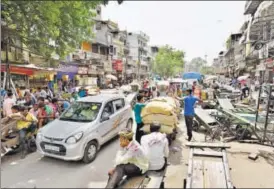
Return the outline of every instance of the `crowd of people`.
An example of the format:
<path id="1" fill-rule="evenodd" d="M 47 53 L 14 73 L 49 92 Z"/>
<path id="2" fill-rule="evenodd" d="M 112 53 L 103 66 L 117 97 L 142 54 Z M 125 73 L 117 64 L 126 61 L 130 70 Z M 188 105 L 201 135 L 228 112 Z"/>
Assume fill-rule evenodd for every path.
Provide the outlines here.
<path id="1" fill-rule="evenodd" d="M 3 100 L 1 113 L 2 123 L 6 124 L 15 119 L 13 119 L 16 115 L 21 117 L 15 121 L 15 125 L 12 129 L 19 133 L 20 148 L 22 148 L 22 158 L 24 158 L 26 154 L 26 137 L 27 133 L 36 130 L 33 128 L 41 128 L 48 123 L 58 117 L 62 112 L 70 107 L 70 104 L 79 98 L 87 96 L 87 92 L 84 88 L 80 88 L 78 92 L 74 91 L 71 93 L 70 97 L 66 99 L 62 97 L 62 93 L 55 93 L 47 87 L 43 88 L 39 87 L 34 91 L 33 89 L 25 90 L 24 92 L 13 90 L 1 91 L 1 96 Z M 8 132 L 2 132 L 2 136 L 7 136 Z M 16 95 L 13 93 L 16 91 Z"/>

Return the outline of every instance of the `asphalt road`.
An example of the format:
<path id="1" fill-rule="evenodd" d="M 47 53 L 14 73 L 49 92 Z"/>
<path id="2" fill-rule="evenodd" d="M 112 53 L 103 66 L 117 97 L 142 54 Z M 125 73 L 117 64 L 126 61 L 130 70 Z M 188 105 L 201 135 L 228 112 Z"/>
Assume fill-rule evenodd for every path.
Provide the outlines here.
<path id="1" fill-rule="evenodd" d="M 97 157 L 91 164 L 85 164 L 82 162 L 65 161 L 47 157 L 44 157 L 36 152 L 28 155 L 25 159 L 21 159 L 19 154 L 6 155 L 1 160 L 1 188 L 97 188 L 105 188 L 108 177 L 107 172 L 113 167 L 116 154 L 119 147 L 118 137 L 110 141 L 103 146 L 98 153 Z M 133 131 L 136 127 L 136 124 L 133 125 Z"/>
<path id="2" fill-rule="evenodd" d="M 101 148 L 95 161 L 89 164 L 85 164 L 81 162 L 69 162 L 42 156 L 37 152 L 30 154 L 24 159 L 20 159 L 19 154 L 8 155 L 2 158 L 1 167 L 1 188 L 62 188 L 78 188 L 105 187 L 105 184 L 108 178 L 107 173 L 110 168 L 112 168 L 114 159 L 119 146 L 117 138 L 104 145 L 105 146 Z"/>

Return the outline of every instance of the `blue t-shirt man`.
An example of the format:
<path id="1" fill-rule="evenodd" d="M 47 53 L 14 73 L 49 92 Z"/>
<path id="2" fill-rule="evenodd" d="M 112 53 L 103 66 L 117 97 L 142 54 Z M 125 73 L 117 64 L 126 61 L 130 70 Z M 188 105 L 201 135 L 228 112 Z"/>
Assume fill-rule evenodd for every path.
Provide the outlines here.
<path id="1" fill-rule="evenodd" d="M 191 94 L 187 96 L 184 99 L 184 115 L 187 116 L 194 116 L 195 112 L 194 114 L 194 106 L 197 101 L 199 101 L 199 99 L 197 97 L 193 96 Z"/>
<path id="2" fill-rule="evenodd" d="M 187 91 L 187 95 L 184 99 L 184 112 L 186 128 L 187 128 L 188 141 L 191 141 L 192 137 L 192 133 L 193 127 L 192 129 L 194 114 L 195 116 L 194 107 L 194 106 L 197 101 L 201 101 L 200 99 L 194 96 L 192 96 L 192 90 L 190 89 L 188 90 Z"/>

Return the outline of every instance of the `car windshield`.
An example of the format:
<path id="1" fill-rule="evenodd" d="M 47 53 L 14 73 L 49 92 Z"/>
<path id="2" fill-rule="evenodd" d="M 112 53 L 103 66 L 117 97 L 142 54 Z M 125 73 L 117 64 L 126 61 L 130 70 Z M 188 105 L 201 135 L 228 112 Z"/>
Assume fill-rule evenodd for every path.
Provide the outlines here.
<path id="1" fill-rule="evenodd" d="M 90 122 L 95 120 L 98 114 L 101 107 L 101 103 L 85 102 L 75 102 L 60 116 L 60 120 L 72 121 L 81 122 Z"/>

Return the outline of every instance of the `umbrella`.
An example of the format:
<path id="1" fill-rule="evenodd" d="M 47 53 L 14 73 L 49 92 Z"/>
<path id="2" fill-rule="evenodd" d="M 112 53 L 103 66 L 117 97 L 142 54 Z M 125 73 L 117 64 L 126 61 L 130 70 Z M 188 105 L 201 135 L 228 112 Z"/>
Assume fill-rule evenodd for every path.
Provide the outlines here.
<path id="1" fill-rule="evenodd" d="M 110 74 L 106 75 L 106 78 L 109 79 L 113 80 L 117 80 L 117 77 Z"/>
<path id="2" fill-rule="evenodd" d="M 207 81 L 214 80 L 218 78 L 217 76 L 210 76 L 206 78 L 205 81 Z"/>
<path id="3" fill-rule="evenodd" d="M 245 80 L 250 77 L 249 76 L 249 75 L 245 75 L 247 76 L 242 76 L 238 77 L 238 79 L 236 80 L 240 81 Z"/>

